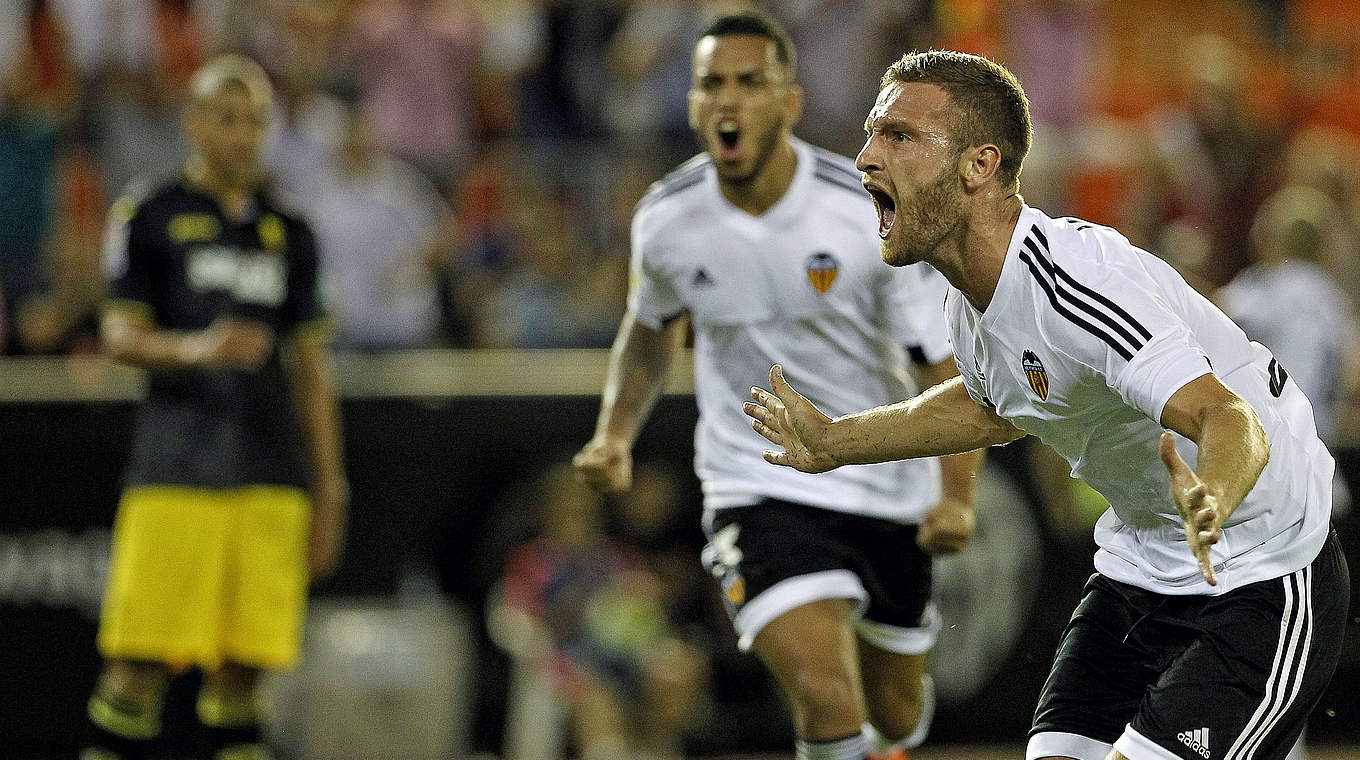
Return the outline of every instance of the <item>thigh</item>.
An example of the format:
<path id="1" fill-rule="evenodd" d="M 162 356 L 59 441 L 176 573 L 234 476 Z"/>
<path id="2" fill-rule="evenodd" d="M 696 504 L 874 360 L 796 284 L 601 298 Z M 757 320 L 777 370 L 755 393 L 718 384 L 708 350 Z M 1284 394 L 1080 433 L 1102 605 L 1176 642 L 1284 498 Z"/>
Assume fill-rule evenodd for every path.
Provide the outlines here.
<path id="1" fill-rule="evenodd" d="M 720 510 L 709 516 L 704 527 L 709 539 L 701 554 L 704 563 L 721 586 L 724 603 L 739 637 L 739 646 L 744 652 L 751 648 L 757 635 L 774 620 L 799 607 L 822 600 L 852 600 L 854 615 L 861 613 L 869 597 L 845 548 L 837 539 L 831 523 L 839 516 L 830 511 L 777 501 L 769 500 L 753 506 Z"/>
<path id="2" fill-rule="evenodd" d="M 858 731 L 866 717 L 859 666 L 857 641 L 850 625 L 852 602 L 844 599 L 822 599 L 804 604 L 784 612 L 764 627 L 755 638 L 753 649 L 773 675 L 788 698 L 798 736 L 817 740 L 840 738 Z"/>
<path id="3" fill-rule="evenodd" d="M 1316 560 L 1307 567 L 1284 577 L 1252 584 L 1206 601 L 1193 620 L 1202 633 L 1153 683 L 1128 732 L 1116 746 L 1133 748 L 1144 740 L 1187 760 L 1212 757 L 1233 760 L 1279 760 L 1286 756 L 1303 728 L 1308 716 L 1332 677 L 1339 655 L 1349 593 L 1349 575 L 1334 533 Z"/>
<path id="4" fill-rule="evenodd" d="M 228 505 L 220 491 L 176 486 L 136 486 L 125 491 L 115 521 L 109 573 L 97 641 L 102 655 L 111 658 L 158 661 L 176 665 L 215 664 L 220 656 L 220 610 L 224 588 L 228 532 Z"/>
<path id="5" fill-rule="evenodd" d="M 238 491 L 231 547 L 233 569 L 225 607 L 225 655 L 234 662 L 263 669 L 289 667 L 295 664 L 299 655 L 308 584 L 307 557 L 310 504 L 307 494 L 300 489 L 280 486 L 252 486 Z"/>
<path id="6" fill-rule="evenodd" d="M 1049 675 L 1041 693 L 1030 735 L 1028 757 L 1061 756 L 1102 758 L 1136 712 L 1147 688 L 1157 677 L 1159 655 L 1137 645 L 1130 635 L 1158 605 L 1157 597 L 1113 582 L 1097 574 L 1088 581 L 1082 599 L 1064 632 Z"/>

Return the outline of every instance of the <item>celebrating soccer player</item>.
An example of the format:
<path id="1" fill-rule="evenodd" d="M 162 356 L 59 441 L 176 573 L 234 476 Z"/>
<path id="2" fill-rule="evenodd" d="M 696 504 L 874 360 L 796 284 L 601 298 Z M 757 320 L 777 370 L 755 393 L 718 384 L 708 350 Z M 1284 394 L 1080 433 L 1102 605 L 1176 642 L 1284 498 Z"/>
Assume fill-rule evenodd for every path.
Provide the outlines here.
<path id="1" fill-rule="evenodd" d="M 905 56 L 888 69 L 865 125 L 869 137 L 856 162 L 878 207 L 882 258 L 896 266 L 928 261 L 950 281 L 944 310 L 960 376 L 908 401 L 832 419 L 792 387 L 778 365 L 770 371 L 771 392 L 754 387 L 746 408 L 756 430 L 784 450 L 765 453 L 769 461 L 807 471 L 961 452 L 1034 434 L 1060 454 L 1112 505 L 1096 524 L 1096 569 L 1066 630 L 1038 704 L 1027 752 L 1027 759 L 1156 760 L 1210 758 L 1280 760 L 1289 752 L 1337 665 L 1349 594 L 1349 574 L 1329 517 L 1333 460 L 1317 435 L 1309 402 L 1267 348 L 1254 342 L 1165 263 L 1111 229 L 1074 218 L 1053 218 L 1023 203 L 1017 180 L 1032 134 L 1027 101 L 1011 72 L 985 58 L 932 50 Z"/>

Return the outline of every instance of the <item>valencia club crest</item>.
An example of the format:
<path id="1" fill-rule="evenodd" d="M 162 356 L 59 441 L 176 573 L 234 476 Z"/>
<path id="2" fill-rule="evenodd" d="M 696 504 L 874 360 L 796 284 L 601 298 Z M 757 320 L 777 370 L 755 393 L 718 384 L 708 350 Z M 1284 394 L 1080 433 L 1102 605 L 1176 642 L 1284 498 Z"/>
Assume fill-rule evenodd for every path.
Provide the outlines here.
<path id="1" fill-rule="evenodd" d="M 1046 370 L 1035 353 L 1029 350 L 1025 350 L 1022 355 L 1022 366 L 1031 389 L 1039 396 L 1041 400 L 1046 400 L 1049 389 L 1049 382 Z"/>
<path id="2" fill-rule="evenodd" d="M 810 256 L 806 262 L 807 275 L 812 286 L 820 293 L 826 293 L 830 288 L 835 280 L 838 273 L 838 263 L 835 257 L 829 252 L 817 252 Z"/>

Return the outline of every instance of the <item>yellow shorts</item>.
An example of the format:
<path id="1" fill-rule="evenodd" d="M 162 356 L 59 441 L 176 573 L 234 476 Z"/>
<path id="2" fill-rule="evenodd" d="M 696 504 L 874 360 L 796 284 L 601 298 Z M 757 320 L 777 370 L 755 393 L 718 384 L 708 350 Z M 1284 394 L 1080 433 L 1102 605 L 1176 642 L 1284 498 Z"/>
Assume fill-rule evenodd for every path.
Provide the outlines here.
<path id="1" fill-rule="evenodd" d="M 123 495 L 115 522 L 110 567 L 97 642 L 104 657 L 160 661 L 176 666 L 196 665 L 212 669 L 227 661 L 268 669 L 293 666 L 299 655 L 308 583 L 306 557 L 311 504 L 305 491 L 290 487 L 261 485 L 230 489 L 213 489 L 158 485 L 130 487 Z"/>

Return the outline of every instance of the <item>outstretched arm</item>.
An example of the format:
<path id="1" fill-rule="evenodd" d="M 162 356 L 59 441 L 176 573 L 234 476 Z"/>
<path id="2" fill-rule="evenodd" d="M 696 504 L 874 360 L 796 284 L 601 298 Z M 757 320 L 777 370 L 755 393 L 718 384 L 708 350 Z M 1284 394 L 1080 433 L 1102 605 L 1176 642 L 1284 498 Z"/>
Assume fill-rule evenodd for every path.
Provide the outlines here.
<path id="1" fill-rule="evenodd" d="M 687 320 L 678 317 L 658 331 L 637 323 L 630 312 L 623 319 L 612 350 L 594 437 L 572 459 L 580 480 L 603 493 L 625 490 L 631 486 L 631 448 L 641 428 L 661 394 L 673 358 L 684 340 Z"/>
<path id="2" fill-rule="evenodd" d="M 968 395 L 959 377 L 946 381 L 909 400 L 831 419 L 785 382 L 780 365 L 773 366 L 770 377 L 772 392 L 753 387 L 754 402 L 744 404 L 744 411 L 754 419 L 753 428 L 785 451 L 765 451 L 765 460 L 809 472 L 823 472 L 845 464 L 861 464 L 954 454 L 1018 439 L 1026 434 L 990 409 L 976 404 Z"/>
<path id="3" fill-rule="evenodd" d="M 1221 538 L 1221 525 L 1242 502 L 1255 484 L 1269 459 L 1270 445 L 1259 419 L 1252 407 L 1209 373 L 1192 381 L 1173 394 L 1162 413 L 1161 424 L 1195 442 L 1199 447 L 1196 472 L 1177 454 L 1171 434 L 1163 434 L 1160 444 L 1161 457 L 1170 474 L 1172 496 L 1185 525 L 1187 541 L 1199 564 L 1200 572 L 1209 584 L 1217 585 L 1208 550 Z"/>

